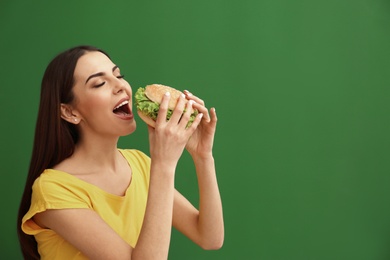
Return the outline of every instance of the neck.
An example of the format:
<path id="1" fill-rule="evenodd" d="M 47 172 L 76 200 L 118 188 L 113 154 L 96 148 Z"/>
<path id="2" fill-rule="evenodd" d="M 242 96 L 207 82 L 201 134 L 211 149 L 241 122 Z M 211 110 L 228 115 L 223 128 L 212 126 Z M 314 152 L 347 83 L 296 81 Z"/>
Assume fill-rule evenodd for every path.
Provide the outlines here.
<path id="1" fill-rule="evenodd" d="M 81 138 L 78 144 L 76 145 L 73 157 L 78 159 L 83 160 L 83 164 L 90 167 L 101 169 L 110 169 L 115 170 L 117 165 L 118 159 L 118 155 L 117 143 L 119 138 Z"/>

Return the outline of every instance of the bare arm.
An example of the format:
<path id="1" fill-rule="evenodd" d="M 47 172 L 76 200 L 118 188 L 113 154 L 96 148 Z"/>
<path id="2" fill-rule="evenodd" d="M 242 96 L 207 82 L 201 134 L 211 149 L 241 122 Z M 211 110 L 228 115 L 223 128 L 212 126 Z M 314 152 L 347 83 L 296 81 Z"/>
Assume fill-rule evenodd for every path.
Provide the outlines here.
<path id="1" fill-rule="evenodd" d="M 167 259 L 168 255 L 171 233 L 174 190 L 174 169 L 166 172 L 162 172 L 163 166 L 161 165 L 152 163 L 150 183 L 147 206 L 142 228 L 137 244 L 136 248 L 133 253 L 134 259 Z"/>
<path id="2" fill-rule="evenodd" d="M 60 209 L 56 210 L 48 210 L 34 216 L 34 221 L 39 225 L 45 228 L 48 228 L 54 231 L 60 236 L 79 250 L 90 259 L 94 259 L 98 260 L 102 259 L 131 259 L 132 249 L 107 223 L 106 224 L 97 213 L 89 209 Z"/>
<path id="3" fill-rule="evenodd" d="M 193 158 L 197 173 L 199 189 L 199 211 L 194 208 L 182 195 L 177 192 L 175 196 L 174 213 L 174 226 L 200 246 L 205 249 L 217 249 L 222 246 L 224 238 L 224 226 L 222 206 L 217 180 L 214 159 L 212 154 L 212 150 L 217 121 L 216 113 L 214 107 L 210 111 L 210 115 L 202 100 L 185 90 L 187 99 L 195 101 L 194 107 L 204 114 L 202 121 L 187 143 L 186 147 Z"/>
<path id="4" fill-rule="evenodd" d="M 215 173 L 214 161 L 211 157 L 210 160 L 203 160 L 195 161 L 195 163 L 197 170 L 199 189 L 199 211 L 187 201 L 180 193 L 176 191 L 175 198 L 173 221 L 173 225 L 181 232 L 205 250 L 214 250 L 222 247 L 224 239 L 224 228 L 222 206 L 221 200 Z"/>

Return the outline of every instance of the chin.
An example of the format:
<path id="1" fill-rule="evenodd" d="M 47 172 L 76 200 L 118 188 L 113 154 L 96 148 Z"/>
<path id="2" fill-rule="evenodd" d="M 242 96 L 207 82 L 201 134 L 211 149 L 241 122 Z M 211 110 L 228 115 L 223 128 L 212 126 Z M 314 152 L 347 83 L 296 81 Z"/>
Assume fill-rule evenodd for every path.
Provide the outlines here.
<path id="1" fill-rule="evenodd" d="M 126 136 L 131 134 L 135 132 L 136 128 L 136 123 L 134 119 L 133 122 L 131 124 L 121 136 Z"/>

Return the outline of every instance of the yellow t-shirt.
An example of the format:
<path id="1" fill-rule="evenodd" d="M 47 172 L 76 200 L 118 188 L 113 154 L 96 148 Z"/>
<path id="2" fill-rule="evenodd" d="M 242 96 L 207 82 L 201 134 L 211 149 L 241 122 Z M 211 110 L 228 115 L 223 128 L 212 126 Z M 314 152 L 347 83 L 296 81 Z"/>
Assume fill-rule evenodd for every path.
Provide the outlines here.
<path id="1" fill-rule="evenodd" d="M 45 170 L 34 183 L 31 204 L 30 208 L 22 220 L 22 230 L 27 234 L 34 235 L 38 245 L 38 250 L 42 259 L 87 259 L 84 255 L 53 231 L 49 229 L 42 228 L 35 223 L 32 218 L 35 214 L 50 209 L 83 208 L 91 209 L 98 213 L 125 241 L 133 247 L 136 245 L 142 224 L 146 206 L 149 185 L 150 163 L 150 158 L 143 153 L 137 150 L 119 150 L 128 162 L 132 170 L 132 180 L 124 196 L 118 196 L 107 192 L 70 174 L 61 171 L 50 169 Z"/>

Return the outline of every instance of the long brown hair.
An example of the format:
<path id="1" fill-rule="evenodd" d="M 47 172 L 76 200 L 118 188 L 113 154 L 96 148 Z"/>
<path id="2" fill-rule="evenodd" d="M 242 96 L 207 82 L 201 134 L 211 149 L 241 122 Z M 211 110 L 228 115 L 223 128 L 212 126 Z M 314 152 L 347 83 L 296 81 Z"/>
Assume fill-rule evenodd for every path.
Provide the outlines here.
<path id="1" fill-rule="evenodd" d="M 70 124 L 61 118 L 60 103 L 70 103 L 74 98 L 72 90 L 74 85 L 74 72 L 78 59 L 86 53 L 93 51 L 99 51 L 108 56 L 104 51 L 91 46 L 78 46 L 62 52 L 51 61 L 46 69 L 42 80 L 41 89 L 40 103 L 36 125 L 33 149 L 27 178 L 19 209 L 17 223 L 17 230 L 22 252 L 25 259 L 40 259 L 37 247 L 37 243 L 34 236 L 25 234 L 21 229 L 22 219 L 29 209 L 31 204 L 32 190 L 32 186 L 35 181 L 45 169 L 52 167 L 73 154 L 75 145 L 79 139 L 79 134 L 74 124 Z"/>

